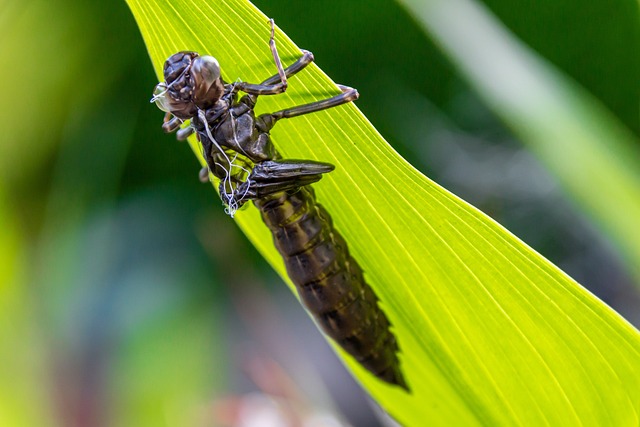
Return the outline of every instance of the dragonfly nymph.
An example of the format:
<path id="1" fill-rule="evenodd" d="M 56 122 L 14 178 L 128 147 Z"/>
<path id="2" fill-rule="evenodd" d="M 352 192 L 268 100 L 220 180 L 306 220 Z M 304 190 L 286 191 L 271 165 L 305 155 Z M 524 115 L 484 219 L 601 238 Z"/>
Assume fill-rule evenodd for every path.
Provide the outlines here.
<path id="1" fill-rule="evenodd" d="M 273 20 L 269 43 L 278 73 L 259 84 L 242 82 L 226 83 L 222 78 L 219 64 L 215 58 L 188 51 L 179 52 L 169 57 L 164 65 L 164 81 L 156 86 L 152 100 L 166 113 L 163 128 L 167 132 L 177 132 L 177 139 L 184 140 L 193 133 L 201 144 L 206 166 L 199 176 L 206 182 L 211 174 L 220 180 L 219 192 L 230 216 L 246 202 L 252 201 L 260 211 L 264 222 L 272 232 L 276 248 L 284 259 L 288 275 L 294 283 L 301 299 L 323 331 L 368 370 L 380 379 L 408 390 L 398 359 L 399 348 L 395 337 L 390 330 L 390 322 L 378 305 L 378 298 L 364 279 L 360 266 L 350 254 L 346 242 L 333 225 L 330 215 L 316 200 L 311 184 L 335 168 L 331 164 L 317 161 L 282 159 L 271 140 L 270 131 L 279 120 L 316 112 L 351 102 L 359 98 L 356 89 L 340 86 L 341 93 L 330 98 L 255 117 L 254 108 L 259 96 L 282 94 L 287 88 L 287 79 L 302 70 L 314 60 L 313 55 L 307 51 L 289 67 L 283 68 L 275 43 Z M 189 126 L 181 127 L 188 120 Z"/>

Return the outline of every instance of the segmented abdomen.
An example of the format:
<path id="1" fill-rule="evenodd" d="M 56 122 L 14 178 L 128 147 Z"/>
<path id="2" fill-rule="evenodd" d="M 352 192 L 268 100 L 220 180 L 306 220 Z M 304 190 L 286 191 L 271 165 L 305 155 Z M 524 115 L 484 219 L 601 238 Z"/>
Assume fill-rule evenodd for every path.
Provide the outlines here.
<path id="1" fill-rule="evenodd" d="M 261 212 L 263 220 L 272 232 L 276 247 L 284 259 L 288 274 L 296 286 L 301 299 L 324 331 L 366 368 L 382 380 L 407 388 L 399 366 L 397 355 L 399 349 L 395 337 L 389 330 L 390 324 L 386 316 L 378 306 L 378 300 L 372 289 L 364 280 L 361 268 L 349 253 L 347 245 L 343 238 L 333 227 L 331 218 L 325 209 L 317 203 L 312 187 L 305 186 L 294 192 L 282 192 L 254 202 Z"/>

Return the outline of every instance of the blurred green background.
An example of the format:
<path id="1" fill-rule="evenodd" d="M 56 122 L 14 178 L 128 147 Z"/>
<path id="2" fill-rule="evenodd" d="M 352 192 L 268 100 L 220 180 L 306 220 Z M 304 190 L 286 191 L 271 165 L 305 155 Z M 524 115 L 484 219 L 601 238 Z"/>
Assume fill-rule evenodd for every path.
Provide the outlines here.
<path id="1" fill-rule="evenodd" d="M 5 0 L 0 9 L 0 92 L 0 242 L 0 426 L 184 426 L 239 425 L 238 414 L 243 407 L 251 413 L 288 417 L 293 406 L 303 417 L 326 416 L 336 423 L 375 426 L 375 414 L 289 291 L 239 233 L 210 186 L 197 183 L 198 162 L 187 147 L 160 132 L 162 113 L 148 102 L 156 80 L 135 23 L 124 2 L 30 1 Z M 619 254 L 605 234 L 592 225 L 542 166 L 482 103 L 439 50 L 397 3 L 385 0 L 292 2 L 281 0 L 262 0 L 254 2 L 302 47 L 313 51 L 321 68 L 337 81 L 360 89 L 358 105 L 397 151 L 425 174 L 496 219 L 638 326 L 640 322 L 640 296 Z M 514 1 L 488 0 L 483 2 L 524 42 L 600 100 L 634 134 L 640 137 L 640 32 L 638 3 L 630 0 L 580 2 L 572 0 Z"/>

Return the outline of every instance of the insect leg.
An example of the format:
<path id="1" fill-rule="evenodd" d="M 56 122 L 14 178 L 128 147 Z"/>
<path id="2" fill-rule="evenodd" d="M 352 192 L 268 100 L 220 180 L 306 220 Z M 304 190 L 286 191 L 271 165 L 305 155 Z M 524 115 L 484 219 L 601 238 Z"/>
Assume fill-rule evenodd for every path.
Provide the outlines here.
<path id="1" fill-rule="evenodd" d="M 235 84 L 234 91 L 242 91 L 249 94 L 254 95 L 273 95 L 282 93 L 286 91 L 287 85 L 281 82 L 276 84 L 269 85 L 259 84 L 253 84 L 244 82 L 240 82 Z"/>
<path id="2" fill-rule="evenodd" d="M 174 132 L 179 129 L 179 128 L 183 122 L 183 120 L 175 116 L 171 113 L 167 112 L 164 117 L 162 128 L 165 133 L 169 133 Z"/>
<path id="3" fill-rule="evenodd" d="M 283 91 L 286 90 L 287 84 L 287 77 L 283 68 L 281 60 L 277 50 L 275 39 L 275 24 L 273 19 L 269 19 L 270 26 L 271 28 L 271 32 L 269 44 L 278 72 L 279 79 L 283 86 Z M 261 83 L 264 85 L 266 83 Z"/>
<path id="4" fill-rule="evenodd" d="M 306 50 L 302 50 L 303 54 L 299 59 L 284 70 L 285 76 L 290 77 L 294 75 L 303 69 L 307 66 L 314 61 L 314 57 L 312 53 Z M 254 108 L 257 101 L 258 95 L 250 94 L 243 98 L 243 102 L 252 108 Z M 261 83 L 261 85 L 273 85 L 280 81 L 280 75 L 276 74 Z"/>
<path id="5" fill-rule="evenodd" d="M 306 50 L 302 50 L 303 54 L 298 60 L 285 69 L 284 68 L 284 73 L 287 78 L 293 76 L 314 61 L 314 57 L 312 53 Z M 280 80 L 280 74 L 276 74 L 261 83 L 263 85 L 272 85 L 276 83 Z"/>
<path id="6" fill-rule="evenodd" d="M 203 166 L 199 172 L 199 178 L 200 182 L 204 183 L 208 183 L 210 181 L 209 174 L 210 173 L 209 168 L 205 166 L 204 168 Z"/>
<path id="7" fill-rule="evenodd" d="M 189 136 L 195 132 L 194 128 L 190 126 L 186 127 L 177 131 L 176 136 L 177 140 L 181 141 L 185 141 Z"/>
<path id="8" fill-rule="evenodd" d="M 166 113 L 164 119 L 162 127 L 165 133 L 171 133 L 177 131 L 176 136 L 178 141 L 184 141 L 195 131 L 193 127 L 189 126 L 181 129 L 180 127 L 183 123 L 183 120 L 177 117 L 170 113 Z"/>
<path id="9" fill-rule="evenodd" d="M 234 90 L 240 90 L 251 95 L 270 95 L 284 93 L 288 87 L 287 78 L 295 74 L 304 68 L 314 60 L 313 54 L 309 51 L 303 50 L 303 55 L 293 64 L 285 69 L 283 69 L 282 62 L 278 53 L 275 40 L 275 27 L 274 20 L 270 18 L 271 34 L 269 44 L 278 73 L 259 84 L 254 84 L 243 82 L 237 83 Z"/>
<path id="10" fill-rule="evenodd" d="M 290 118 L 319 111 L 331 108 L 354 101 L 359 97 L 357 90 L 346 86 L 338 85 L 342 92 L 343 93 L 327 99 L 282 110 L 273 113 L 260 115 L 259 118 L 263 123 L 265 131 L 269 131 L 279 119 L 286 118 Z"/>

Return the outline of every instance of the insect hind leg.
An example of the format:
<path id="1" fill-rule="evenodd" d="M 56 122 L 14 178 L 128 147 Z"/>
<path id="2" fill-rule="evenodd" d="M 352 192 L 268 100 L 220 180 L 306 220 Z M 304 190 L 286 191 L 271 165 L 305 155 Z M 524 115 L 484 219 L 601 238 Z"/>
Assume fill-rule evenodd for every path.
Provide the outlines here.
<path id="1" fill-rule="evenodd" d="M 283 118 L 290 118 L 312 113 L 343 105 L 358 99 L 359 95 L 356 89 L 341 85 L 338 85 L 342 93 L 327 99 L 297 106 L 272 113 L 263 114 L 257 118 L 266 132 L 272 129 L 279 120 Z"/>

